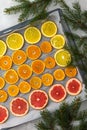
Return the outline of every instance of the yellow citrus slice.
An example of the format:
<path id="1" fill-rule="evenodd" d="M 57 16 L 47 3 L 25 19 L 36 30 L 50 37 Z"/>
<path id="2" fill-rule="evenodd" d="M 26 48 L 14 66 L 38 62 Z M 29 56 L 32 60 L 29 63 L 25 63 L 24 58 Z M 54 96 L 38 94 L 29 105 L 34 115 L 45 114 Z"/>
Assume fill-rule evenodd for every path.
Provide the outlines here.
<path id="1" fill-rule="evenodd" d="M 7 70 L 4 76 L 5 81 L 9 84 L 15 84 L 19 79 L 17 72 L 13 69 L 8 69 L 10 70 Z"/>
<path id="2" fill-rule="evenodd" d="M 29 83 L 25 81 L 21 81 L 18 86 L 21 93 L 25 94 L 26 93 L 30 92 L 31 88 L 30 84 Z"/>
<path id="3" fill-rule="evenodd" d="M 65 73 L 68 77 L 72 78 L 70 77 L 75 77 L 77 73 L 77 70 L 75 66 L 69 66 L 65 68 Z"/>
<path id="4" fill-rule="evenodd" d="M 0 77 L 0 89 L 2 89 L 4 87 L 5 83 L 5 82 L 4 78 Z"/>
<path id="5" fill-rule="evenodd" d="M 6 53 L 7 47 L 4 41 L 0 40 L 0 57 L 1 57 Z"/>
<path id="6" fill-rule="evenodd" d="M 26 53 L 22 50 L 15 50 L 17 51 L 13 52 L 12 56 L 12 60 L 14 64 L 19 65 L 23 64 L 26 60 L 27 58 Z"/>
<path id="7" fill-rule="evenodd" d="M 64 67 L 68 66 L 71 62 L 71 56 L 70 52 L 64 49 L 60 49 L 62 50 L 57 51 L 54 56 L 54 58 L 57 64 L 58 65 L 62 67 Z"/>
<path id="8" fill-rule="evenodd" d="M 0 90 L 0 102 L 5 102 L 7 100 L 8 96 L 7 92 L 3 90 Z"/>
<path id="9" fill-rule="evenodd" d="M 52 85 L 53 81 L 53 76 L 51 74 L 47 73 L 43 74 L 45 75 L 42 75 L 42 82 L 45 86 L 49 86 Z"/>
<path id="10" fill-rule="evenodd" d="M 0 68 L 3 70 L 7 70 L 11 68 L 12 64 L 12 60 L 10 56 L 6 55 L 4 57 L 3 55 L 0 59 Z"/>
<path id="11" fill-rule="evenodd" d="M 18 33 L 13 33 L 9 35 L 8 34 L 6 41 L 8 48 L 12 50 L 17 50 L 21 49 L 24 43 L 24 39 L 22 35 Z"/>
<path id="12" fill-rule="evenodd" d="M 32 77 L 30 80 L 30 84 L 33 89 L 37 89 L 41 88 L 42 82 L 40 78 L 36 76 Z"/>
<path id="13" fill-rule="evenodd" d="M 41 30 L 42 34 L 46 37 L 53 37 L 57 32 L 57 28 L 56 24 L 52 21 L 47 21 L 43 23 L 41 27 Z"/>
<path id="14" fill-rule="evenodd" d="M 40 41 L 41 37 L 41 34 L 38 28 L 34 27 L 30 27 L 26 29 L 24 33 L 24 37 L 27 43 L 34 44 Z"/>
<path id="15" fill-rule="evenodd" d="M 32 46 L 28 46 L 26 50 L 27 57 L 32 60 L 38 59 L 40 57 L 41 53 L 41 51 L 39 47 L 35 45 L 30 45 Z"/>
<path id="16" fill-rule="evenodd" d="M 59 81 L 64 80 L 65 76 L 65 74 L 63 70 L 61 69 L 56 69 L 53 74 L 55 79 L 55 80 Z"/>
<path id="17" fill-rule="evenodd" d="M 45 41 L 44 41 L 40 44 L 40 48 L 43 53 L 48 53 L 52 51 L 52 47 L 50 43 L 51 42 Z"/>
<path id="18" fill-rule="evenodd" d="M 50 41 L 51 41 L 51 45 L 55 48 L 58 49 L 62 49 L 64 47 L 65 43 L 65 39 L 63 35 L 57 34 L 59 35 L 54 35 L 56 36 L 52 37 Z"/>
<path id="19" fill-rule="evenodd" d="M 14 85 L 10 85 L 10 87 L 9 85 L 7 90 L 9 95 L 13 97 L 18 95 L 19 91 L 19 90 L 18 86 Z"/>

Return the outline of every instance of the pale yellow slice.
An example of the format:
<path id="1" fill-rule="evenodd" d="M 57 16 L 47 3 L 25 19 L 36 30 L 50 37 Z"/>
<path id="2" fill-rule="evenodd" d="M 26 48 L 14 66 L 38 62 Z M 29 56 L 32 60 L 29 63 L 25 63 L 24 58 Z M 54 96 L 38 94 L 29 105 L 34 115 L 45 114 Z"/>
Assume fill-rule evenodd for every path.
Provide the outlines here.
<path id="1" fill-rule="evenodd" d="M 0 40 L 0 57 L 1 57 L 6 53 L 7 47 L 4 41 Z"/>

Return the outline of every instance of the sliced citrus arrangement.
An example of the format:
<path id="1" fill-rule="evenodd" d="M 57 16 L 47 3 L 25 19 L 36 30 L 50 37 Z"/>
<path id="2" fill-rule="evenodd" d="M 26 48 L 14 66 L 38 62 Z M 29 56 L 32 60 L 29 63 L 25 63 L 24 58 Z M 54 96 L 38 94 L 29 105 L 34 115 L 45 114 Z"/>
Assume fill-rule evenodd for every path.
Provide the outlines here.
<path id="1" fill-rule="evenodd" d="M 5 81 L 9 84 L 15 84 L 19 79 L 17 72 L 13 69 L 8 69 L 10 70 L 7 70 L 4 76 Z"/>
<path id="2" fill-rule="evenodd" d="M 4 41 L 0 40 L 0 57 L 1 57 L 6 53 L 7 47 Z"/>
<path id="3" fill-rule="evenodd" d="M 41 53 L 41 51 L 39 47 L 35 45 L 30 45 L 32 46 L 28 46 L 26 50 L 27 57 L 32 60 L 38 59 L 40 57 Z"/>
<path id="4" fill-rule="evenodd" d="M 24 94 L 30 92 L 31 88 L 31 85 L 26 81 L 21 81 L 18 86 L 20 91 L 20 92 Z"/>
<path id="5" fill-rule="evenodd" d="M 47 21 L 43 23 L 41 27 L 41 30 L 42 34 L 46 37 L 53 37 L 57 32 L 57 28 L 56 24 L 52 21 Z"/>
<path id="6" fill-rule="evenodd" d="M 58 49 L 62 49 L 64 47 L 65 43 L 65 39 L 63 35 L 58 34 L 56 35 L 53 37 L 52 37 L 50 41 L 51 41 L 51 45 L 55 48 Z"/>
<path id="7" fill-rule="evenodd" d="M 23 64 L 26 60 L 27 58 L 26 53 L 22 50 L 17 50 L 13 52 L 12 56 L 12 60 L 14 64 L 19 65 Z"/>
<path id="8" fill-rule="evenodd" d="M 14 85 L 10 85 L 10 87 L 9 85 L 7 90 L 9 95 L 13 97 L 18 95 L 19 91 L 19 90 L 18 86 Z"/>
<path id="9" fill-rule="evenodd" d="M 33 89 L 37 89 L 41 88 L 42 82 L 40 78 L 36 76 L 33 76 L 30 80 L 30 84 Z"/>
<path id="10" fill-rule="evenodd" d="M 3 77 L 0 77 L 0 89 L 2 89 L 5 85 L 5 81 Z"/>
<path id="11" fill-rule="evenodd" d="M 55 53 L 54 58 L 57 64 L 58 65 L 62 67 L 64 67 L 68 66 L 71 62 L 71 56 L 70 52 L 65 49 L 60 49 L 62 50 L 59 50 Z"/>
<path id="12" fill-rule="evenodd" d="M 74 66 L 69 66 L 65 68 L 65 73 L 68 77 L 72 78 L 70 77 L 75 77 L 77 73 L 77 68 Z"/>
<path id="13" fill-rule="evenodd" d="M 42 75 L 42 82 L 44 86 L 48 86 L 52 85 L 53 81 L 53 77 L 52 74 L 46 73 Z"/>
<path id="14" fill-rule="evenodd" d="M 11 68 L 12 64 L 12 60 L 10 56 L 6 55 L 4 57 L 3 55 L 0 59 L 0 68 L 3 70 L 7 70 Z"/>
<path id="15" fill-rule="evenodd" d="M 20 78 L 24 79 L 25 80 L 29 78 L 30 78 L 30 77 L 32 74 L 32 69 L 29 65 L 25 64 L 23 64 L 19 66 L 17 71 Z"/>
<path id="16" fill-rule="evenodd" d="M 10 103 L 10 109 L 11 113 L 15 116 L 23 116 L 27 114 L 29 110 L 29 105 L 27 101 L 26 100 L 26 99 L 19 97 L 17 97 L 13 99 L 12 100 Z"/>
<path id="17" fill-rule="evenodd" d="M 45 68 L 45 63 L 41 60 L 36 60 L 32 62 L 32 69 L 34 73 L 38 74 L 42 74 Z"/>
<path id="18" fill-rule="evenodd" d="M 65 74 L 63 70 L 61 69 L 56 69 L 53 74 L 55 79 L 55 80 L 59 81 L 64 80 L 65 76 Z"/>
<path id="19" fill-rule="evenodd" d="M 25 30 L 24 35 L 24 37 L 27 43 L 34 44 L 40 41 L 41 37 L 41 34 L 38 28 L 34 27 L 29 27 Z"/>
<path id="20" fill-rule="evenodd" d="M 8 34 L 6 41 L 8 48 L 12 50 L 17 50 L 21 49 L 24 43 L 24 39 L 22 35 L 18 33 L 13 33 L 9 35 Z"/>
<path id="21" fill-rule="evenodd" d="M 37 110 L 45 108 L 46 104 L 47 106 L 48 100 L 48 96 L 46 92 L 42 90 L 34 90 L 30 93 L 29 98 L 29 102 L 31 107 L 35 109 L 39 109 Z"/>
<path id="22" fill-rule="evenodd" d="M 45 41 L 44 41 L 40 44 L 40 48 L 43 53 L 48 53 L 52 51 L 52 47 L 50 43 L 51 42 Z"/>
<path id="23" fill-rule="evenodd" d="M 7 92 L 4 90 L 0 90 L 0 102 L 5 102 L 7 100 L 8 96 Z"/>

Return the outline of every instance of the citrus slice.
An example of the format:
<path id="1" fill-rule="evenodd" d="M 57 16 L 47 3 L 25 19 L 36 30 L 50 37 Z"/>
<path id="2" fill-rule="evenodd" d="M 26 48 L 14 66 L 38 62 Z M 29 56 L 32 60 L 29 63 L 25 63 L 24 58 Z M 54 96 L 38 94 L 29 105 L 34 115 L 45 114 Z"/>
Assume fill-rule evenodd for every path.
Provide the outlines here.
<path id="1" fill-rule="evenodd" d="M 33 89 L 39 89 L 41 87 L 42 83 L 41 79 L 39 77 L 35 76 L 30 79 L 30 84 Z"/>
<path id="2" fill-rule="evenodd" d="M 65 73 L 68 77 L 72 78 L 70 77 L 75 77 L 77 73 L 77 70 L 75 66 L 69 66 L 65 68 Z"/>
<path id="3" fill-rule="evenodd" d="M 0 90 L 0 102 L 5 102 L 7 100 L 8 96 L 7 92 L 3 90 Z"/>
<path id="4" fill-rule="evenodd" d="M 26 29 L 24 33 L 24 37 L 27 43 L 34 44 L 40 41 L 41 37 L 41 34 L 38 28 L 34 27 L 30 27 Z"/>
<path id="5" fill-rule="evenodd" d="M 8 90 L 7 90 L 9 95 L 13 97 L 18 95 L 19 91 L 19 88 L 15 85 L 10 85 L 9 87 L 8 85 Z"/>
<path id="6" fill-rule="evenodd" d="M 23 64 L 26 60 L 27 58 L 26 53 L 22 50 L 15 50 L 17 51 L 13 52 L 12 56 L 12 60 L 14 64 L 19 65 Z"/>
<path id="7" fill-rule="evenodd" d="M 51 74 L 47 73 L 46 73 L 42 75 L 42 82 L 45 86 L 49 86 L 52 85 L 53 81 L 53 76 Z"/>
<path id="8" fill-rule="evenodd" d="M 30 77 L 32 74 L 32 69 L 29 65 L 25 64 L 23 64 L 19 66 L 17 72 L 18 70 L 18 73 L 19 77 L 25 80 L 29 78 L 30 78 Z"/>
<path id="9" fill-rule="evenodd" d="M 59 81 L 64 80 L 65 76 L 65 74 L 63 70 L 61 69 L 56 69 L 53 74 L 55 79 L 55 80 Z"/>
<path id="10" fill-rule="evenodd" d="M 26 93 L 30 92 L 31 88 L 30 84 L 29 83 L 25 81 L 21 81 L 18 86 L 21 93 L 25 94 Z"/>
<path id="11" fill-rule="evenodd" d="M 50 41 L 51 41 L 51 45 L 55 48 L 58 49 L 62 49 L 64 47 L 65 43 L 65 39 L 63 35 L 57 34 L 59 35 L 54 35 L 56 36 L 52 37 Z"/>
<path id="12" fill-rule="evenodd" d="M 56 24 L 52 21 L 47 21 L 43 23 L 41 27 L 41 30 L 42 34 L 46 37 L 53 37 L 57 32 L 57 28 Z"/>
<path id="13" fill-rule="evenodd" d="M 45 63 L 41 60 L 36 60 L 32 62 L 32 69 L 34 73 L 38 74 L 42 74 L 45 68 Z"/>
<path id="14" fill-rule="evenodd" d="M 71 56 L 70 52 L 64 49 L 60 49 L 62 50 L 57 51 L 54 56 L 54 58 L 57 64 L 58 65 L 62 67 L 64 67 L 68 66 L 71 62 Z"/>
<path id="15" fill-rule="evenodd" d="M 52 51 L 52 47 L 50 43 L 51 42 L 45 41 L 44 41 L 40 44 L 40 48 L 43 53 L 48 53 Z"/>
<path id="16" fill-rule="evenodd" d="M 22 35 L 18 33 L 13 33 L 9 35 L 8 34 L 6 41 L 8 48 L 12 50 L 17 50 L 21 49 L 24 43 L 24 40 Z"/>
<path id="17" fill-rule="evenodd" d="M 0 40 L 0 57 L 1 57 L 6 53 L 7 47 L 4 41 Z"/>
<path id="18" fill-rule="evenodd" d="M 0 68 L 3 70 L 7 70 L 11 68 L 12 64 L 12 60 L 10 56 L 6 55 L 4 57 L 3 55 L 0 59 Z"/>
<path id="19" fill-rule="evenodd" d="M 29 46 L 26 50 L 27 57 L 32 60 L 34 60 L 40 57 L 41 53 L 41 51 L 39 47 L 35 45 L 30 45 L 32 46 Z"/>
<path id="20" fill-rule="evenodd" d="M 5 86 L 5 82 L 4 78 L 0 77 L 0 89 L 1 89 Z"/>
<path id="21" fill-rule="evenodd" d="M 7 70 L 4 76 L 5 81 L 9 84 L 15 84 L 19 79 L 17 72 L 13 69 L 8 69 L 10 70 Z"/>
<path id="22" fill-rule="evenodd" d="M 49 56 L 47 57 L 46 57 L 44 61 L 45 63 L 46 68 L 50 69 L 54 68 L 56 63 L 55 62 L 54 58 L 50 56 Z"/>

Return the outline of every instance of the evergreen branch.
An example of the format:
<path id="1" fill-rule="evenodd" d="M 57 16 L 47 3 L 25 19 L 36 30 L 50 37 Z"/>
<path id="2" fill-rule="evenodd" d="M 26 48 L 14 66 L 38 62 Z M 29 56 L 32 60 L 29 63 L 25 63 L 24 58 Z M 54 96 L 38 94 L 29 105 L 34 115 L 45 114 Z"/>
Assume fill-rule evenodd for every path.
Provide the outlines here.
<path id="1" fill-rule="evenodd" d="M 84 111 L 80 111 L 77 116 L 76 119 L 77 120 L 83 120 L 87 118 L 87 110 L 82 110 Z"/>
<path id="2" fill-rule="evenodd" d="M 27 2 L 30 0 L 13 0 L 13 1 L 21 3 L 24 2 L 22 3 Z"/>

